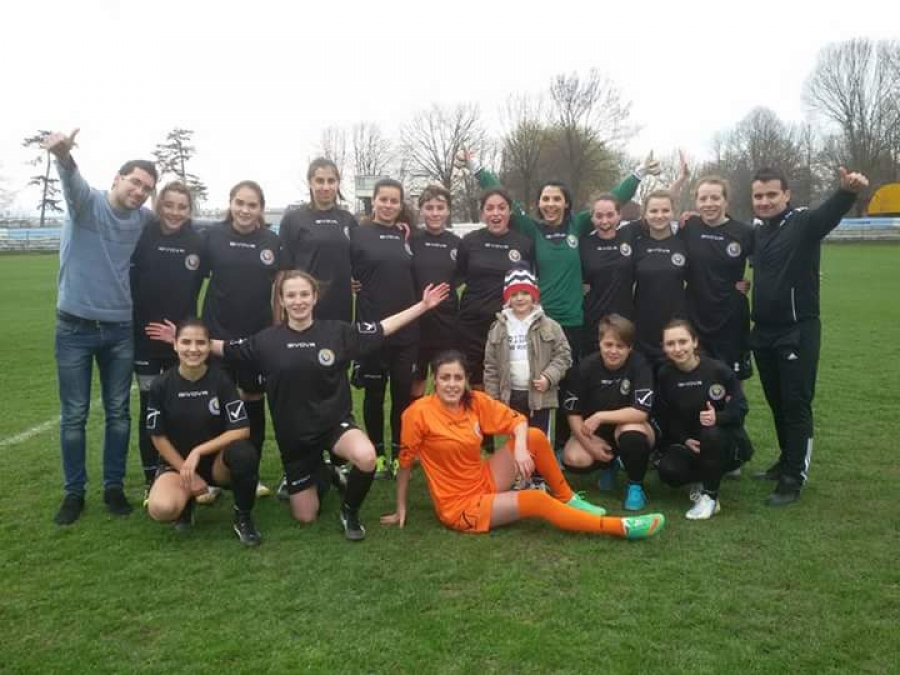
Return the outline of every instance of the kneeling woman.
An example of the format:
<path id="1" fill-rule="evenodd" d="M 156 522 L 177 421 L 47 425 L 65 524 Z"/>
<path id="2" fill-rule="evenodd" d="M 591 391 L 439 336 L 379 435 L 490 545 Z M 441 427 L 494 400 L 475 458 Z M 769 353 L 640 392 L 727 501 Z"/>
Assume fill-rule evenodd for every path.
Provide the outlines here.
<path id="1" fill-rule="evenodd" d="M 234 529 L 243 544 L 255 547 L 261 541 L 251 517 L 256 496 L 259 456 L 249 441 L 250 431 L 246 408 L 233 383 L 222 370 L 206 365 L 211 348 L 208 330 L 200 320 L 187 319 L 176 330 L 174 347 L 180 363 L 157 378 L 149 391 L 145 427 L 160 457 L 160 467 L 148 497 L 148 513 L 155 521 L 174 521 L 179 530 L 193 524 L 194 496 L 205 493 L 207 486 L 231 486 L 235 499 Z"/>
<path id="2" fill-rule="evenodd" d="M 581 361 L 572 390 L 567 391 L 564 399 L 572 434 L 564 449 L 563 464 L 574 473 L 588 473 L 596 469 L 602 469 L 601 489 L 611 489 L 617 458 L 621 460 L 629 479 L 624 504 L 625 510 L 641 510 L 647 505 L 643 482 L 648 466 L 650 453 L 655 441 L 655 433 L 649 422 L 654 393 L 653 377 L 650 365 L 640 353 L 633 350 L 635 328 L 632 322 L 616 314 L 601 318 L 598 328 L 600 351 Z"/>
<path id="3" fill-rule="evenodd" d="M 523 416 L 481 392 L 470 390 L 463 355 L 455 350 L 438 354 L 433 363 L 435 394 L 419 399 L 404 412 L 400 466 L 397 478 L 397 511 L 380 519 L 383 524 L 404 526 L 407 518 L 407 496 L 411 469 L 417 458 L 422 465 L 439 520 L 449 528 L 468 533 L 480 533 L 527 518 L 540 518 L 564 530 L 611 535 L 631 539 L 641 539 L 657 534 L 665 524 L 661 513 L 629 518 L 606 517 L 604 510 L 585 501 L 570 488 L 559 469 L 547 437 L 536 429 L 530 429 Z M 504 434 L 515 437 L 487 460 L 481 458 L 482 434 Z M 535 469 L 543 475 L 551 494 L 539 490 L 511 491 L 517 474 L 527 481 Z"/>
<path id="4" fill-rule="evenodd" d="M 292 514 L 300 522 L 313 522 L 319 513 L 318 487 L 326 471 L 323 460 L 323 450 L 354 465 L 348 476 L 339 518 L 347 539 L 357 541 L 365 538 L 365 529 L 359 521 L 358 511 L 371 486 L 376 464 L 375 448 L 365 433 L 357 427 L 352 415 L 352 402 L 347 370 L 350 361 L 378 349 L 386 338 L 442 302 L 450 291 L 447 284 L 426 287 L 419 302 L 378 322 L 349 323 L 314 319 L 314 310 L 320 295 L 319 283 L 306 272 L 288 271 L 279 280 L 278 291 L 287 322 L 267 329 L 247 339 L 212 342 L 213 352 L 222 354 L 227 362 L 250 362 L 265 375 L 267 396 L 286 478 Z"/>
<path id="5" fill-rule="evenodd" d="M 662 428 L 665 447 L 658 465 L 660 479 L 671 486 L 700 482 L 702 490 L 692 492 L 693 507 L 685 514 L 688 519 L 705 521 L 720 511 L 718 492 L 722 475 L 739 467 L 751 457 L 753 449 L 742 423 L 749 409 L 735 372 L 724 363 L 698 354 L 698 334 L 688 321 L 672 320 L 664 329 L 662 343 L 668 362 L 659 370 L 657 391 L 659 421 Z"/>

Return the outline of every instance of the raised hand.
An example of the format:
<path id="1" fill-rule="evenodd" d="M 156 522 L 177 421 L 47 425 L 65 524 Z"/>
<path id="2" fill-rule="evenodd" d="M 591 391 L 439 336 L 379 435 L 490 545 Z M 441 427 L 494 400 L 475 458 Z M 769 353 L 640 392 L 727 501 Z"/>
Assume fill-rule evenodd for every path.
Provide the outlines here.
<path id="1" fill-rule="evenodd" d="M 145 328 L 145 334 L 151 339 L 166 342 L 170 344 L 174 344 L 175 340 L 176 325 L 167 319 L 162 322 L 150 322 Z"/>
<path id="2" fill-rule="evenodd" d="M 49 152 L 59 159 L 64 160 L 69 157 L 72 149 L 76 144 L 75 139 L 79 132 L 79 128 L 74 128 L 69 135 L 59 132 L 53 132 L 44 137 L 41 143 L 41 147 Z"/>
<path id="3" fill-rule="evenodd" d="M 853 193 L 858 194 L 864 190 L 869 186 L 869 182 L 866 176 L 861 173 L 855 172 L 848 172 L 844 166 L 840 166 L 838 170 L 839 172 L 839 178 L 840 188 Z"/>
<path id="4" fill-rule="evenodd" d="M 449 294 L 450 288 L 448 283 L 442 283 L 438 285 L 429 284 L 423 291 L 422 301 L 426 308 L 430 310 L 439 305 Z"/>

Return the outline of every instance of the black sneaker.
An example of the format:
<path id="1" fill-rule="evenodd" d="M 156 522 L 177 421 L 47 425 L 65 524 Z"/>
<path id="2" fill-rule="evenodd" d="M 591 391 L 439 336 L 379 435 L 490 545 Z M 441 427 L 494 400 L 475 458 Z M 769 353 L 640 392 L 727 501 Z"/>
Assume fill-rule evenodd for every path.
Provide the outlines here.
<path id="1" fill-rule="evenodd" d="M 173 529 L 179 532 L 185 532 L 191 529 L 195 521 L 195 506 L 196 502 L 194 498 L 189 499 L 180 515 L 178 517 L 173 523 Z"/>
<path id="2" fill-rule="evenodd" d="M 234 516 L 233 525 L 233 529 L 243 545 L 250 547 L 258 546 L 261 542 L 261 537 L 254 524 L 250 513 L 236 512 Z"/>
<path id="3" fill-rule="evenodd" d="M 344 531 L 345 539 L 352 541 L 361 541 L 365 539 L 365 527 L 360 523 L 359 518 L 358 510 L 351 509 L 345 504 L 341 506 L 340 515 L 340 521 Z"/>
<path id="4" fill-rule="evenodd" d="M 79 518 L 84 508 L 85 501 L 84 496 L 70 493 L 67 493 L 64 498 L 58 511 L 54 517 L 54 522 L 58 525 L 63 526 L 72 524 Z"/>
<path id="5" fill-rule="evenodd" d="M 801 482 L 794 478 L 783 475 L 780 479 L 775 489 L 767 498 L 765 503 L 770 506 L 786 506 L 798 500 L 802 486 Z"/>
<path id="6" fill-rule="evenodd" d="M 756 472 L 753 477 L 758 480 L 764 480 L 779 481 L 782 476 L 782 466 L 780 462 L 776 462 L 770 467 L 763 471 Z"/>
<path id="7" fill-rule="evenodd" d="M 113 515 L 120 516 L 126 516 L 131 514 L 133 508 L 127 499 L 121 487 L 110 487 L 105 489 L 103 499 L 108 511 Z"/>

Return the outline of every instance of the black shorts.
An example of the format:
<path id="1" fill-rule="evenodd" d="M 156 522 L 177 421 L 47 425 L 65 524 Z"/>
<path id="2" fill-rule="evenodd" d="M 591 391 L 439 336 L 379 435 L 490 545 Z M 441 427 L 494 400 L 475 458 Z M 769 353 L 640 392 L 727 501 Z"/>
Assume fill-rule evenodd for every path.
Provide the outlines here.
<path id="1" fill-rule="evenodd" d="M 245 362 L 227 362 L 220 358 L 211 356 L 209 361 L 219 366 L 231 379 L 240 391 L 247 394 L 261 394 L 265 393 L 265 377 L 255 366 Z"/>
<path id="2" fill-rule="evenodd" d="M 742 320 L 739 316 L 730 320 L 718 330 L 712 332 L 698 331 L 701 349 L 710 357 L 723 362 L 733 371 L 739 380 L 745 380 L 752 377 L 753 371 L 749 338 L 749 322 Z"/>
<path id="3" fill-rule="evenodd" d="M 210 455 L 204 455 L 199 461 L 195 472 L 209 485 L 214 486 L 218 486 L 213 477 L 213 467 L 215 460 L 219 453 L 218 452 Z M 158 466 L 156 476 L 158 477 L 169 472 L 177 472 L 177 470 L 160 459 L 160 465 Z"/>
<path id="4" fill-rule="evenodd" d="M 401 376 L 410 378 L 410 383 L 415 373 L 418 347 L 415 343 L 407 345 L 383 345 L 374 352 L 367 355 L 354 364 L 351 374 L 351 383 L 356 387 L 360 388 L 370 384 L 380 383 L 392 376 L 399 379 Z"/>
<path id="5" fill-rule="evenodd" d="M 295 494 L 316 486 L 316 475 L 323 462 L 323 452 L 328 451 L 333 464 L 338 465 L 343 464 L 345 460 L 332 454 L 333 449 L 341 437 L 348 431 L 358 428 L 352 415 L 333 428 L 313 439 L 294 444 L 288 448 L 281 448 L 281 455 L 288 493 Z"/>
<path id="6" fill-rule="evenodd" d="M 162 373 L 178 364 L 178 359 L 174 352 L 170 358 L 163 359 L 155 358 L 144 358 L 135 353 L 134 370 L 137 380 L 140 392 L 148 392 L 154 380 Z"/>
<path id="7" fill-rule="evenodd" d="M 487 336 L 495 317 L 483 319 L 458 319 L 458 328 L 456 341 L 458 348 L 465 356 L 470 372 L 469 382 L 474 385 L 483 385 L 483 378 L 485 351 Z"/>

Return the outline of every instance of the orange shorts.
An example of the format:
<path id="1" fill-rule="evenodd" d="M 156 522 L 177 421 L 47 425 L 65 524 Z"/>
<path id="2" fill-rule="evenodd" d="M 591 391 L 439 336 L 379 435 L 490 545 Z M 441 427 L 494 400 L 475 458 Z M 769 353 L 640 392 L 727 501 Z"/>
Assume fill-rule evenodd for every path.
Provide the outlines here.
<path id="1" fill-rule="evenodd" d="M 460 532 L 477 534 L 489 532 L 490 527 L 491 515 L 494 497 L 494 493 L 485 493 L 471 498 L 455 509 L 453 513 L 447 514 L 438 514 L 442 523 L 449 528 Z"/>

